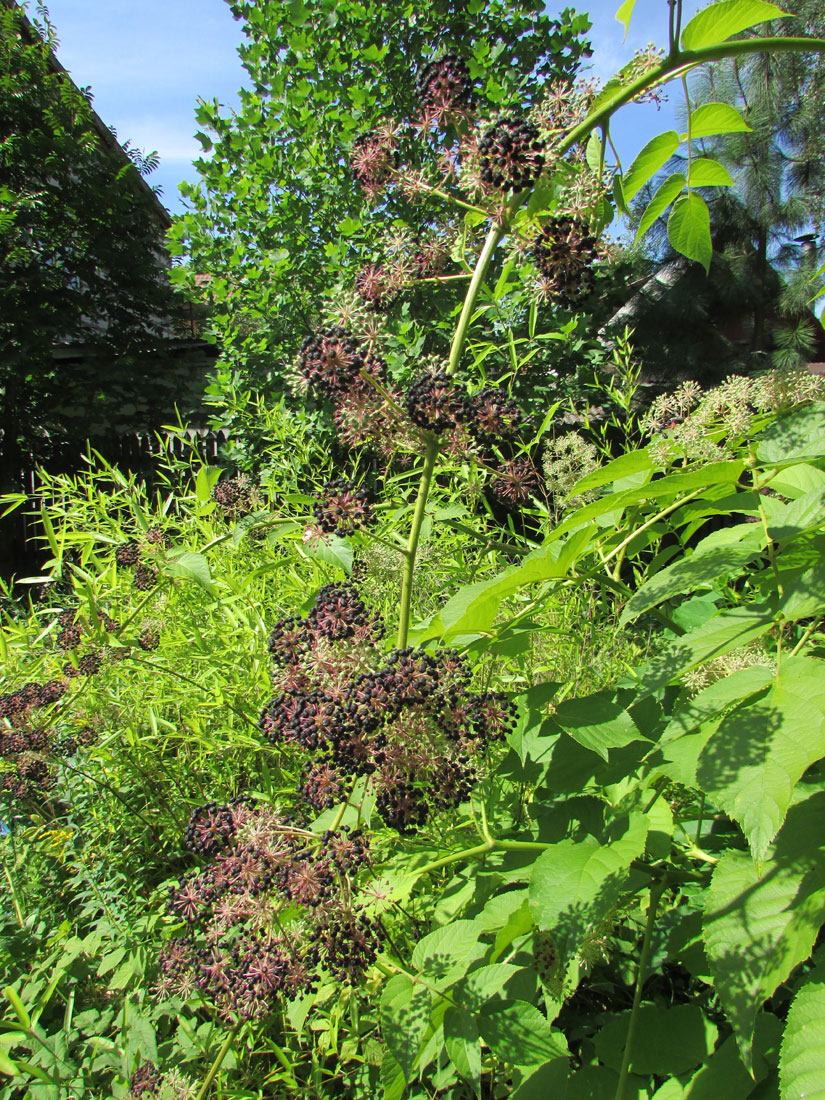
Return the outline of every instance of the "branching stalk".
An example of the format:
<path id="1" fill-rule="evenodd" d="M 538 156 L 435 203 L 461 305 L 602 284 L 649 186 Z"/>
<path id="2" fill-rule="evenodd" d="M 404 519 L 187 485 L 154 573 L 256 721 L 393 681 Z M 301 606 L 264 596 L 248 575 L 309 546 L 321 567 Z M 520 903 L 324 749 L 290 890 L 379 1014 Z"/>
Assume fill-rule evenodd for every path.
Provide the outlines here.
<path id="1" fill-rule="evenodd" d="M 196 1100 L 205 1100 L 212 1085 L 230 1048 L 241 1025 L 241 1021 L 239 1019 L 232 1027 L 227 1036 L 214 1061 L 196 1097 Z"/>

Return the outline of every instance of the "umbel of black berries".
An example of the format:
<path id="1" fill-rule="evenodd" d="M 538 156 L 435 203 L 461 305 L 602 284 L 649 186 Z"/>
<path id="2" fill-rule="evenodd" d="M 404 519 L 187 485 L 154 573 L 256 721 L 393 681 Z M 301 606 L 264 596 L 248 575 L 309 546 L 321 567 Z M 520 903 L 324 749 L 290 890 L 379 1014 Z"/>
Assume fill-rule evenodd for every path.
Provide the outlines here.
<path id="1" fill-rule="evenodd" d="M 416 81 L 416 92 L 424 113 L 441 110 L 452 111 L 470 108 L 472 99 L 472 83 L 469 70 L 465 62 L 457 54 L 449 53 L 427 64 L 420 73 Z"/>
<path id="2" fill-rule="evenodd" d="M 374 514 L 367 491 L 363 487 L 359 488 L 344 479 L 338 479 L 324 486 L 319 498 L 313 505 L 314 517 L 323 532 L 344 536 L 349 535 L 360 529 L 365 529 L 373 520 Z"/>
<path id="3" fill-rule="evenodd" d="M 482 181 L 501 190 L 519 192 L 531 186 L 538 179 L 544 167 L 543 148 L 537 127 L 525 120 L 509 117 L 502 119 L 485 132 L 479 144 L 479 162 Z"/>
<path id="4" fill-rule="evenodd" d="M 207 855 L 228 846 L 236 832 L 234 816 L 229 805 L 211 802 L 194 809 L 184 832 L 184 843 L 192 852 Z"/>
<path id="5" fill-rule="evenodd" d="M 494 387 L 487 387 L 471 397 L 472 414 L 468 421 L 468 426 L 472 434 L 480 443 L 491 444 L 512 438 L 521 423 L 522 416 L 521 411 L 515 401 L 508 399 L 503 391 Z"/>
<path id="6" fill-rule="evenodd" d="M 157 574 L 155 570 L 148 566 L 144 565 L 139 565 L 135 572 L 133 585 L 140 591 L 147 591 L 152 589 L 157 583 Z"/>
<path id="7" fill-rule="evenodd" d="M 469 411 L 469 403 L 466 393 L 460 389 L 445 371 L 440 371 L 434 374 L 426 373 L 418 377 L 409 388 L 406 398 L 406 408 L 411 420 L 419 427 L 428 431 L 438 433 L 454 427 L 467 418 Z"/>
<path id="8" fill-rule="evenodd" d="M 549 293 L 563 305 L 572 307 L 593 290 L 592 264 L 597 255 L 597 240 L 580 219 L 563 216 L 551 218 L 544 226 L 533 248 L 532 257 L 537 269 L 548 284 Z"/>
<path id="9" fill-rule="evenodd" d="M 314 606 L 307 617 L 308 624 L 318 635 L 333 641 L 353 637 L 357 632 L 368 633 L 374 638 L 380 635 L 380 621 L 376 615 L 370 613 L 354 586 L 346 582 L 336 582 L 323 586 L 318 592 Z"/>
<path id="10" fill-rule="evenodd" d="M 368 264 L 356 273 L 354 280 L 354 288 L 363 301 L 365 306 L 369 310 L 376 311 L 389 308 L 400 296 L 400 289 L 393 279 L 392 274 L 388 269 L 377 264 Z"/>
<path id="11" fill-rule="evenodd" d="M 298 363 L 299 369 L 308 382 L 323 394 L 333 398 L 339 396 L 348 390 L 365 364 L 365 353 L 356 339 L 339 326 L 332 326 L 305 338 L 301 346 Z"/>
<path id="12" fill-rule="evenodd" d="M 115 559 L 118 566 L 123 567 L 130 567 L 136 565 L 139 559 L 140 549 L 138 541 L 134 539 L 131 539 L 126 542 L 119 545 L 115 551 Z"/>
<path id="13" fill-rule="evenodd" d="M 132 1075 L 129 1082 L 130 1096 L 138 1100 L 143 1098 L 157 1095 L 161 1074 L 154 1062 L 148 1061 L 142 1064 Z"/>
<path id="14" fill-rule="evenodd" d="M 158 648 L 160 640 L 160 635 L 158 629 L 151 627 L 145 627 L 138 636 L 138 644 L 141 649 L 147 652 L 155 651 Z"/>

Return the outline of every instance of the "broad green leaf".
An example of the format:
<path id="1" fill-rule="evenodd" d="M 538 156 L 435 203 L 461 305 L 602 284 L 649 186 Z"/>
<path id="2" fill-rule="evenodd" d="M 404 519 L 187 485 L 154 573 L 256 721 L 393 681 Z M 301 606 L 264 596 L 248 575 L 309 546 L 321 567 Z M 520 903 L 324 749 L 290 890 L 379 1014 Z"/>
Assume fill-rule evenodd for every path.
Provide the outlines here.
<path id="1" fill-rule="evenodd" d="M 406 1081 L 410 1080 L 421 1046 L 429 1025 L 432 1006 L 430 993 L 422 983 L 414 983 L 407 975 L 396 974 L 388 982 L 381 997 L 380 1011 L 384 1041 L 401 1069 Z"/>
<path id="2" fill-rule="evenodd" d="M 801 463 L 779 471 L 770 481 L 770 488 L 781 495 L 794 500 L 816 489 L 825 487 L 825 471 L 808 463 Z"/>
<path id="3" fill-rule="evenodd" d="M 509 1064 L 530 1066 L 543 1064 L 558 1058 L 565 1058 L 568 1052 L 565 1036 L 559 1031 L 554 1031 L 544 1015 L 535 1006 L 523 1001 L 517 1001 L 489 1007 L 476 1018 L 479 1031 L 485 1042 L 496 1055 Z"/>
<path id="4" fill-rule="evenodd" d="M 413 951 L 412 960 L 413 966 L 424 973 L 431 983 L 437 981 L 445 985 L 450 984 L 465 973 L 472 962 L 482 957 L 489 948 L 478 940 L 483 928 L 478 922 L 470 920 L 457 920 L 436 930 L 420 940 Z"/>
<path id="5" fill-rule="evenodd" d="M 599 467 L 579 480 L 570 491 L 569 496 L 574 497 L 592 489 L 600 487 L 634 475 L 645 475 L 649 481 L 656 468 L 652 460 L 649 456 L 647 448 L 629 452 Z"/>
<path id="6" fill-rule="evenodd" d="M 616 699 L 615 692 L 603 691 L 592 695 L 563 701 L 556 708 L 554 719 L 568 734 L 586 748 L 598 753 L 607 761 L 609 749 L 624 746 L 632 741 L 642 739 L 642 735 L 630 715 Z"/>
<path id="7" fill-rule="evenodd" d="M 721 713 L 734 703 L 739 702 L 765 689 L 774 679 L 774 669 L 761 665 L 754 665 L 747 668 L 734 671 L 726 677 L 711 684 L 679 707 L 672 716 L 661 738 L 661 744 L 666 743 L 690 733 L 706 721 Z"/>
<path id="8" fill-rule="evenodd" d="M 688 183 L 690 187 L 725 186 L 732 186 L 734 181 L 727 169 L 715 159 L 703 157 L 693 159 L 689 168 Z"/>
<path id="9" fill-rule="evenodd" d="M 304 550 L 308 555 L 340 569 L 347 575 L 351 575 L 354 557 L 352 547 L 346 539 L 334 535 L 329 538 L 321 538 L 314 544 L 304 544 Z"/>
<path id="10" fill-rule="evenodd" d="M 217 467 L 203 466 L 198 472 L 195 483 L 195 490 L 198 501 L 203 504 L 209 501 L 212 490 L 217 482 L 220 478 L 223 472 L 222 468 Z"/>
<path id="11" fill-rule="evenodd" d="M 780 827 L 791 804 L 794 787 L 806 769 L 825 754 L 825 663 L 813 657 L 785 657 L 770 690 L 747 706 L 739 707 L 723 718 L 716 732 L 702 751 L 697 768 L 697 781 L 714 803 L 739 823 L 748 840 L 755 859 L 762 859 Z"/>
<path id="12" fill-rule="evenodd" d="M 787 462 L 792 459 L 819 458 L 825 455 L 825 404 L 818 402 L 813 405 L 796 410 L 769 425 L 758 438 L 756 455 L 760 462 L 769 464 Z"/>
<path id="13" fill-rule="evenodd" d="M 636 0 L 625 0 L 616 13 L 615 18 L 625 27 L 625 40 L 629 30 L 629 26 L 635 5 Z"/>
<path id="14" fill-rule="evenodd" d="M 525 1068 L 526 1076 L 517 1082 L 516 1092 L 510 1094 L 510 1100 L 560 1100 L 568 1100 L 567 1088 L 569 1072 L 569 1060 L 565 1058 L 557 1058 L 535 1069 L 529 1067 Z"/>
<path id="15" fill-rule="evenodd" d="M 403 1072 L 389 1049 L 385 1049 L 381 1065 L 381 1080 L 383 1088 L 382 1096 L 384 1100 L 402 1100 L 406 1088 L 406 1084 Z"/>
<path id="16" fill-rule="evenodd" d="M 714 102 L 700 105 L 690 115 L 690 134 L 692 139 L 696 139 L 736 132 L 746 132 L 751 130 L 737 109 L 728 103 L 720 102 Z M 683 138 L 687 137 L 686 133 Z"/>
<path id="17" fill-rule="evenodd" d="M 695 1068 L 707 1058 L 712 1049 L 716 1028 L 710 1036 L 701 1009 L 696 1005 L 682 1004 L 667 1010 L 652 1004 L 644 1004 L 640 1007 L 636 1032 L 631 1051 L 631 1071 L 642 1076 L 654 1074 L 662 1076 L 681 1075 Z M 596 1051 L 601 1061 L 615 1070 L 620 1069 L 631 1012 L 626 1011 L 608 1021 L 598 1032 L 595 1039 Z"/>
<path id="18" fill-rule="evenodd" d="M 745 1067 L 751 1070 L 753 1033 L 759 1009 L 799 963 L 808 958 L 820 929 L 825 895 L 822 852 L 817 855 L 815 846 L 821 839 L 825 822 L 825 799 L 818 797 L 794 807 L 769 859 L 757 863 L 746 853 L 728 850 L 716 866 L 705 899 L 703 922 L 705 949 L 717 992 L 734 1031 Z"/>
<path id="19" fill-rule="evenodd" d="M 784 17 L 788 14 L 765 0 L 720 0 L 720 2 L 712 4 L 692 18 L 682 32 L 681 43 L 683 50 L 693 50 L 723 42 L 742 31 L 758 24 L 772 19 Z"/>
<path id="20" fill-rule="evenodd" d="M 444 1017 L 444 1044 L 448 1055 L 459 1074 L 473 1087 L 476 1095 L 480 1095 L 481 1087 L 481 1051 L 479 1031 L 474 1016 L 464 1010 L 448 1007 Z"/>
<path id="21" fill-rule="evenodd" d="M 680 143 L 679 135 L 674 131 L 668 131 L 651 139 L 639 153 L 622 179 L 622 189 L 625 202 L 630 202 L 637 193 L 674 154 Z"/>
<path id="22" fill-rule="evenodd" d="M 677 200 L 669 215 L 667 227 L 668 237 L 675 250 L 687 258 L 701 263 L 708 273 L 712 255 L 712 244 L 710 232 L 710 216 L 706 201 L 700 196 L 692 192 Z"/>
<path id="23" fill-rule="evenodd" d="M 788 1015 L 782 1042 L 779 1066 L 781 1091 L 781 1100 L 825 1100 L 825 963 L 821 962 L 808 977 L 795 996 Z"/>
<path id="24" fill-rule="evenodd" d="M 687 181 L 684 173 L 675 173 L 662 182 L 656 190 L 647 205 L 641 217 L 635 240 L 638 243 L 650 227 L 680 195 Z"/>
<path id="25" fill-rule="evenodd" d="M 689 556 L 680 558 L 672 564 L 652 574 L 634 594 L 622 612 L 619 626 L 623 626 L 664 601 L 709 585 L 720 577 L 739 573 L 743 567 L 760 553 L 765 540 L 764 532 L 752 524 L 741 524 L 733 528 L 727 528 L 704 539 Z"/>
<path id="26" fill-rule="evenodd" d="M 164 571 L 170 577 L 192 580 L 214 596 L 217 595 L 217 589 L 212 579 L 208 560 L 203 554 L 192 551 L 185 551 L 172 561 L 165 564 Z"/>
<path id="27" fill-rule="evenodd" d="M 495 963 L 473 970 L 454 986 L 451 996 L 456 1003 L 460 1004 L 470 1011 L 475 1012 L 479 1011 L 487 1001 L 497 994 L 510 979 L 523 968 L 509 963 Z M 533 927 L 531 918 L 529 927 Z"/>
<path id="28" fill-rule="evenodd" d="M 774 615 L 770 608 L 760 605 L 734 608 L 716 615 L 699 628 L 676 639 L 666 646 L 640 670 L 640 689 L 646 693 L 653 692 L 678 679 L 687 672 L 713 658 L 721 656 L 733 649 L 743 646 L 764 634 L 774 623 Z"/>
<path id="29" fill-rule="evenodd" d="M 643 854 L 649 822 L 642 814 L 634 814 L 627 819 L 624 832 L 610 842 L 604 843 L 591 836 L 578 840 L 567 839 L 551 846 L 540 855 L 533 866 L 529 890 L 530 904 L 537 927 L 551 932 L 562 958 L 581 945 L 585 938 L 613 906 L 624 888 L 630 863 Z"/>
<path id="30" fill-rule="evenodd" d="M 586 150 L 586 162 L 592 171 L 598 172 L 601 165 L 602 149 L 602 144 L 600 135 L 598 131 L 594 131 L 591 135 L 587 143 Z"/>

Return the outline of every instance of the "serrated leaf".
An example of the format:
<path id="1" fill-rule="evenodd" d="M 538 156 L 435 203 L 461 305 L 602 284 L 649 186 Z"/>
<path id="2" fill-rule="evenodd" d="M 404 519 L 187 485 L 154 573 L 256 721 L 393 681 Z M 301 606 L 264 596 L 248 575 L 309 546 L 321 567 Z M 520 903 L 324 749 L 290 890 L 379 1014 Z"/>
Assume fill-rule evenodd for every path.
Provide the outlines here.
<path id="1" fill-rule="evenodd" d="M 651 1004 L 643 1004 L 638 1011 L 638 1022 L 631 1050 L 631 1071 L 642 1076 L 654 1074 L 662 1076 L 684 1074 L 702 1063 L 709 1055 L 712 1044 L 701 1010 L 697 1005 L 683 1004 L 667 1009 Z M 631 1014 L 627 1010 L 602 1026 L 595 1039 L 596 1051 L 601 1061 L 615 1070 L 620 1069 Z"/>
<path id="2" fill-rule="evenodd" d="M 596 752 L 607 761 L 609 749 L 624 746 L 635 740 L 642 739 L 642 735 L 630 715 L 618 701 L 613 691 L 602 691 L 592 695 L 563 701 L 556 708 L 554 719 L 568 734 L 586 748 Z"/>
<path id="3" fill-rule="evenodd" d="M 770 424 L 758 437 L 757 450 L 757 457 L 760 462 L 765 463 L 787 462 L 792 459 L 819 458 L 825 454 L 825 406 L 821 401 L 809 406 L 798 409 Z"/>
<path id="4" fill-rule="evenodd" d="M 744 700 L 764 689 L 774 680 L 774 670 L 766 666 L 755 665 L 738 670 L 702 689 L 698 694 L 679 706 L 672 716 L 659 742 L 665 744 L 693 731 L 706 721 L 719 714 L 734 703 Z"/>
<path id="5" fill-rule="evenodd" d="M 711 102 L 698 107 L 690 114 L 690 134 L 692 139 L 696 139 L 736 132 L 749 132 L 751 128 L 742 117 L 738 110 L 728 103 L 720 102 Z"/>
<path id="6" fill-rule="evenodd" d="M 730 850 L 718 862 L 705 898 L 703 922 L 705 949 L 716 989 L 735 1034 L 744 1065 L 751 1071 L 754 1027 L 760 1007 L 810 953 L 820 929 L 825 891 L 822 855 L 811 857 L 809 847 L 819 839 L 825 814 L 825 800 L 817 799 L 816 814 L 806 802 L 794 807 L 772 853 L 774 857 L 756 864 L 747 853 Z"/>
<path id="7" fill-rule="evenodd" d="M 450 924 L 436 930 L 420 940 L 413 951 L 412 960 L 413 966 L 424 973 L 430 982 L 439 982 L 444 985 L 451 984 L 465 973 L 472 962 L 482 957 L 489 948 L 478 940 L 483 927 L 477 922 L 470 920 L 455 920 Z"/>
<path id="8" fill-rule="evenodd" d="M 479 1031 L 475 1019 L 470 1013 L 450 1006 L 444 1016 L 444 1042 L 447 1053 L 459 1074 L 472 1085 L 476 1095 L 480 1095 L 481 1081 L 481 1048 Z"/>
<path id="9" fill-rule="evenodd" d="M 551 932 L 562 958 L 581 944 L 586 935 L 610 910 L 623 890 L 632 860 L 640 857 L 644 850 L 649 822 L 642 814 L 634 814 L 627 819 L 624 832 L 607 844 L 589 835 L 581 840 L 566 839 L 546 849 L 534 863 L 529 888 L 530 905 L 537 927 Z"/>
<path id="10" fill-rule="evenodd" d="M 821 962 L 812 972 L 797 993 L 789 1011 L 782 1041 L 779 1065 L 781 1100 L 825 1100 L 825 962 Z"/>
<path id="11" fill-rule="evenodd" d="M 711 158 L 701 157 L 692 160 L 689 171 L 688 182 L 691 187 L 724 186 L 732 186 L 734 181 L 727 169 L 719 162 Z"/>
<path id="12" fill-rule="evenodd" d="M 414 983 L 407 975 L 397 974 L 390 979 L 382 994 L 380 1005 L 383 1038 L 403 1074 L 405 1081 L 409 1082 L 429 1025 L 432 1002 L 428 989 L 420 983 Z"/>
<path id="13" fill-rule="evenodd" d="M 675 596 L 685 594 L 707 585 L 721 577 L 736 573 L 760 553 L 765 540 L 764 533 L 752 524 L 740 524 L 709 536 L 700 542 L 693 552 L 651 575 L 637 590 L 624 608 L 620 620 L 620 626 L 624 626 L 646 611 Z"/>
<path id="14" fill-rule="evenodd" d="M 620 22 L 625 27 L 625 40 L 629 30 L 629 26 L 635 5 L 636 0 L 625 0 L 622 4 L 615 15 L 616 20 Z"/>
<path id="15" fill-rule="evenodd" d="M 491 1006 L 477 1017 L 478 1029 L 485 1042 L 495 1054 L 509 1064 L 522 1065 L 540 1065 L 558 1058 L 567 1058 L 567 1042 L 561 1031 L 554 1031 L 544 1015 L 535 1006 L 523 1001 L 516 1001 L 499 1006 Z"/>
<path id="16" fill-rule="evenodd" d="M 710 231 L 710 216 L 707 204 L 701 196 L 691 192 L 678 200 L 672 208 L 667 225 L 668 238 L 676 251 L 687 258 L 701 263 L 708 273 L 712 255 L 712 243 Z"/>
<path id="17" fill-rule="evenodd" d="M 702 751 L 697 768 L 697 781 L 713 802 L 740 824 L 755 858 L 762 858 L 779 829 L 791 804 L 794 787 L 806 769 L 825 754 L 825 663 L 814 658 L 797 656 L 784 659 L 769 692 L 748 705 L 738 708 L 722 719 L 716 732 Z"/>
<path id="18" fill-rule="evenodd" d="M 352 548 L 348 541 L 338 536 L 334 535 L 329 538 L 321 538 L 314 545 L 306 544 L 304 548 L 308 556 L 318 559 L 339 568 L 347 575 L 351 575 L 354 557 Z"/>
<path id="19" fill-rule="evenodd" d="M 637 193 L 674 154 L 680 143 L 679 135 L 674 131 L 668 131 L 651 139 L 639 153 L 622 179 L 622 191 L 625 202 L 630 202 Z"/>
<path id="20" fill-rule="evenodd" d="M 187 551 L 180 554 L 175 560 L 168 562 L 164 565 L 164 572 L 171 577 L 192 580 L 214 596 L 218 593 L 212 580 L 208 560 L 203 554 L 192 551 Z"/>
<path id="21" fill-rule="evenodd" d="M 662 182 L 656 190 L 646 207 L 640 220 L 635 239 L 637 243 L 654 223 L 680 195 L 684 188 L 687 181 L 683 173 L 675 173 Z"/>
<path id="22" fill-rule="evenodd" d="M 692 18 L 682 32 L 681 43 L 683 50 L 693 50 L 723 42 L 744 30 L 766 21 L 787 16 L 781 9 L 765 0 L 721 0 L 710 5 Z"/>

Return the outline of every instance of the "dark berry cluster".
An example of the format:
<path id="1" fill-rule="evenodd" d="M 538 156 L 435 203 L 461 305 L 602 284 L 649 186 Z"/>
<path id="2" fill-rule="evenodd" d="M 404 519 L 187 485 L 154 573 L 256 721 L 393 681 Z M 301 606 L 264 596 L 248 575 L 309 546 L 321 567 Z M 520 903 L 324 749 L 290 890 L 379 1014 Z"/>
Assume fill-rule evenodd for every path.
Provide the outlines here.
<path id="1" fill-rule="evenodd" d="M 76 660 L 76 664 L 69 662 L 63 665 L 62 672 L 70 679 L 81 675 L 89 677 L 96 675 L 102 667 L 103 663 L 103 656 L 99 651 L 89 650 Z"/>
<path id="2" fill-rule="evenodd" d="M 544 169 L 544 154 L 537 127 L 526 120 L 513 117 L 507 117 L 500 120 L 485 132 L 479 143 L 479 159 L 480 175 L 483 182 L 503 191 L 511 190 L 517 193 L 533 185 Z"/>
<path id="3" fill-rule="evenodd" d="M 407 648 L 382 655 L 377 643 L 381 628 L 350 583 L 325 586 L 306 620 L 284 619 L 277 625 L 269 642 L 274 661 L 273 681 L 280 689 L 263 709 L 258 726 L 273 744 L 292 746 L 309 755 L 302 768 L 298 789 L 302 802 L 318 812 L 344 800 L 355 776 L 369 776 L 379 815 L 390 826 L 406 833 L 425 823 L 431 811 L 454 806 L 467 798 L 476 775 L 473 761 L 485 744 L 502 736 L 512 726 L 514 708 L 503 694 L 471 692 L 469 666 L 454 650 L 431 653 Z"/>
<path id="4" fill-rule="evenodd" d="M 161 1080 L 161 1074 L 155 1063 L 148 1061 L 142 1064 L 132 1075 L 129 1082 L 130 1096 L 138 1100 L 143 1100 L 147 1097 L 157 1096 Z"/>
<path id="5" fill-rule="evenodd" d="M 144 651 L 151 652 L 157 649 L 160 643 L 160 634 L 157 628 L 149 626 L 143 628 L 138 636 L 138 646 Z"/>
<path id="6" fill-rule="evenodd" d="M 58 617 L 58 623 L 61 629 L 58 631 L 56 640 L 58 647 L 64 650 L 68 650 L 73 649 L 80 645 L 82 633 L 80 625 L 75 622 L 75 615 L 73 611 L 64 611 Z"/>
<path id="7" fill-rule="evenodd" d="M 338 325 L 321 330 L 305 338 L 301 346 L 298 363 L 301 372 L 308 382 L 322 394 L 333 399 L 345 392 L 351 387 L 366 364 L 367 354 L 356 339 Z"/>
<path id="8" fill-rule="evenodd" d="M 522 420 L 521 411 L 515 401 L 507 398 L 502 390 L 494 387 L 486 387 L 471 398 L 472 414 L 468 421 L 469 430 L 481 444 L 496 444 L 513 438 Z"/>
<path id="9" fill-rule="evenodd" d="M 30 752 L 24 752 L 15 758 L 10 768 L 0 775 L 0 791 L 4 791 L 12 802 L 22 801 L 24 802 L 45 794 L 55 785 L 55 771 L 45 759 Z"/>
<path id="10" fill-rule="evenodd" d="M 368 131 L 358 136 L 353 143 L 350 162 L 352 173 L 369 195 L 375 195 L 390 181 L 399 162 L 398 150 L 394 136 L 389 129 Z"/>
<path id="11" fill-rule="evenodd" d="M 425 118 L 438 114 L 465 112 L 471 107 L 473 88 L 468 66 L 457 54 L 449 53 L 425 65 L 416 79 L 416 92 L 419 100 L 421 111 Z"/>
<path id="12" fill-rule="evenodd" d="M 233 476 L 222 477 L 213 487 L 211 495 L 226 519 L 234 521 L 253 511 L 257 502 L 257 497 L 255 489 L 248 476 L 242 473 L 238 473 Z"/>
<path id="13" fill-rule="evenodd" d="M 367 490 L 343 479 L 338 479 L 325 485 L 313 507 L 314 518 L 323 532 L 346 536 L 368 527 L 374 519 L 374 512 Z"/>
<path id="14" fill-rule="evenodd" d="M 51 680 L 45 683 L 29 682 L 13 692 L 0 695 L 0 718 L 8 718 L 24 713 L 32 708 L 42 707 L 58 701 L 65 693 L 68 686 L 66 682 L 61 680 Z"/>
<path id="15" fill-rule="evenodd" d="M 292 998 L 316 986 L 320 969 L 353 981 L 373 962 L 380 943 L 380 929 L 354 908 L 353 878 L 369 860 L 368 844 L 360 832 L 343 829 L 317 836 L 293 825 L 265 806 L 259 807 L 246 798 L 223 805 L 212 803 L 194 811 L 185 835 L 188 846 L 211 861 L 200 871 L 188 875 L 170 891 L 168 910 L 185 924 L 186 932 L 169 943 L 161 954 L 159 988 L 162 993 L 185 995 L 198 991 L 224 1016 L 257 1019 L 270 1013 L 281 998 Z M 282 906 L 290 909 L 289 920 L 280 923 L 277 910 Z"/>
<path id="16" fill-rule="evenodd" d="M 367 309 L 377 311 L 389 308 L 398 298 L 401 290 L 395 273 L 388 268 L 371 262 L 355 274 L 354 287 Z"/>
<path id="17" fill-rule="evenodd" d="M 593 290 L 592 265 L 597 256 L 597 239 L 580 219 L 564 216 L 552 218 L 547 221 L 535 243 L 532 254 L 533 261 L 547 284 L 549 294 L 563 305 L 572 307 Z"/>
<path id="18" fill-rule="evenodd" d="M 540 487 L 538 474 L 531 460 L 526 455 L 504 462 L 490 486 L 490 491 L 496 499 L 507 507 L 517 508 L 529 502 L 530 498 L 538 492 Z"/>
<path id="19" fill-rule="evenodd" d="M 148 591 L 155 587 L 158 577 L 157 570 L 149 565 L 141 564 L 136 567 L 134 578 L 134 587 L 140 591 Z"/>
<path id="20" fill-rule="evenodd" d="M 408 415 L 415 425 L 428 431 L 439 433 L 456 426 L 468 417 L 470 409 L 469 401 L 465 391 L 457 385 L 454 380 L 443 371 L 432 374 L 427 372 L 419 376 L 411 385 L 406 396 L 406 407 Z"/>
<path id="21" fill-rule="evenodd" d="M 140 544 L 136 539 L 131 539 L 121 544 L 115 549 L 115 559 L 118 566 L 123 567 L 132 567 L 138 563 L 140 556 Z"/>

